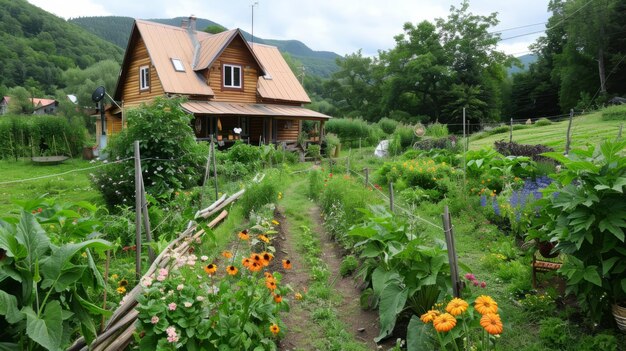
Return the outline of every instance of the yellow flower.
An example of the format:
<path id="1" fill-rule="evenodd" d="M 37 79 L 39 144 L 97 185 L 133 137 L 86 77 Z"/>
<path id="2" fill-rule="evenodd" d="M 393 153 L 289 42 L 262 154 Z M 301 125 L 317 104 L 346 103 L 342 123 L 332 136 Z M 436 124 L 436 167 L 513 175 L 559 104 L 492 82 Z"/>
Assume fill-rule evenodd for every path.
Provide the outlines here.
<path id="1" fill-rule="evenodd" d="M 491 296 L 481 295 L 475 301 L 475 308 L 480 314 L 484 315 L 490 313 L 494 314 L 497 313 L 498 309 L 497 302 L 490 297 Z"/>
<path id="2" fill-rule="evenodd" d="M 429 311 L 421 315 L 420 319 L 426 324 L 432 322 L 435 318 L 441 314 L 439 310 L 429 310 Z"/>
<path id="3" fill-rule="evenodd" d="M 221 253 L 221 255 L 226 258 L 228 259 L 233 257 L 231 256 L 233 256 L 231 252 L 227 250 L 226 250 Z"/>
<path id="4" fill-rule="evenodd" d="M 275 335 L 277 335 L 279 333 L 280 329 L 277 324 L 272 324 L 269 328 L 270 332 Z"/>
<path id="5" fill-rule="evenodd" d="M 126 293 L 126 288 L 123 286 L 119 286 L 116 290 L 118 294 L 122 295 Z"/>
<path id="6" fill-rule="evenodd" d="M 215 274 L 217 270 L 217 266 L 214 264 L 212 263 L 204 267 L 204 271 L 208 274 L 211 275 Z"/>
<path id="7" fill-rule="evenodd" d="M 466 311 L 468 307 L 468 303 L 465 301 L 459 298 L 453 298 L 448 304 L 446 308 L 447 312 L 454 316 L 457 316 L 461 314 Z"/>
<path id="8" fill-rule="evenodd" d="M 303 299 L 303 295 L 302 294 L 298 292 L 299 293 L 295 293 L 295 299 L 297 300 L 301 300 Z"/>
<path id="9" fill-rule="evenodd" d="M 434 327 L 437 332 L 447 332 L 451 330 L 456 325 L 457 321 L 455 317 L 447 313 L 444 313 L 434 318 L 433 323 Z"/>
<path id="10" fill-rule="evenodd" d="M 119 276 L 117 275 L 119 274 L 114 274 L 110 276 L 110 279 L 115 280 L 117 280 Z"/>
<path id="11" fill-rule="evenodd" d="M 272 220 L 272 224 L 275 225 L 279 225 L 280 223 L 276 220 Z"/>
<path id="12" fill-rule="evenodd" d="M 230 275 L 236 275 L 238 271 L 238 269 L 234 266 L 231 265 L 227 267 L 227 273 Z"/>
<path id="13" fill-rule="evenodd" d="M 270 239 L 266 236 L 262 234 L 260 234 L 259 236 L 258 234 L 258 239 L 266 243 L 269 243 L 270 241 Z"/>

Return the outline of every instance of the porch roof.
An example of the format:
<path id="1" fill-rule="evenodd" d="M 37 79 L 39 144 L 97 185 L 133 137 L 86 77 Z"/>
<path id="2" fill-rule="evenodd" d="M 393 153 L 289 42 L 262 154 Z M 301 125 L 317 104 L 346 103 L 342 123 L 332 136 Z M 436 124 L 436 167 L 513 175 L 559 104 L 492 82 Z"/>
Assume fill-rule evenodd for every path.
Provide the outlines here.
<path id="1" fill-rule="evenodd" d="M 307 119 L 329 119 L 333 117 L 299 106 L 280 105 L 270 104 L 252 104 L 224 102 L 206 101 L 189 101 L 182 104 L 183 109 L 190 113 L 201 115 L 228 115 L 253 116 L 295 117 Z"/>

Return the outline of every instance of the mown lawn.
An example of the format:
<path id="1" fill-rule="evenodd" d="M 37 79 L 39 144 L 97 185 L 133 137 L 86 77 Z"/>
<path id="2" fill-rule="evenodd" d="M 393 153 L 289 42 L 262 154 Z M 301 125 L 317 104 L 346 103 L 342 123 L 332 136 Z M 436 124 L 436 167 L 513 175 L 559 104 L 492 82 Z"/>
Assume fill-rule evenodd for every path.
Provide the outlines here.
<path id="1" fill-rule="evenodd" d="M 580 148 L 590 144 L 597 144 L 606 139 L 615 139 L 618 134 L 620 125 L 624 121 L 613 120 L 607 121 L 603 120 L 600 112 L 582 116 L 574 117 L 571 130 L 571 148 Z M 513 141 L 522 144 L 541 144 L 549 146 L 555 149 L 555 151 L 563 151 L 565 147 L 566 133 L 568 125 L 568 120 L 545 126 L 531 126 L 527 128 L 513 131 Z M 478 139 L 474 137 L 470 139 L 469 146 L 470 149 L 481 149 L 487 147 L 493 147 L 495 141 L 502 140 L 509 141 L 509 132 L 491 135 Z"/>
<path id="2" fill-rule="evenodd" d="M 33 164 L 29 159 L 21 159 L 17 161 L 0 160 L 0 216 L 15 212 L 18 207 L 12 201 L 31 199 L 44 195 L 59 198 L 66 202 L 87 201 L 96 204 L 104 204 L 100 194 L 93 188 L 88 174 L 95 171 L 94 167 L 101 164 L 77 159 L 70 159 L 59 165 L 45 166 Z"/>

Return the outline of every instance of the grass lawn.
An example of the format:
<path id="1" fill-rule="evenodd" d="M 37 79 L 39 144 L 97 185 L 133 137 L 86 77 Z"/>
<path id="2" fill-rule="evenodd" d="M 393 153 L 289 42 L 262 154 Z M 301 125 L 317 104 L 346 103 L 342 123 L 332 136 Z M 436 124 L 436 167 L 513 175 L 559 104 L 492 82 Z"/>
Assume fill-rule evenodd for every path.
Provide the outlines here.
<path id="1" fill-rule="evenodd" d="M 574 117 L 571 130 L 571 148 L 580 148 L 590 144 L 597 144 L 602 141 L 607 139 L 615 139 L 623 121 L 613 120 L 608 121 L 602 120 L 601 112 L 597 112 L 592 114 L 576 117 Z M 555 151 L 563 151 L 565 147 L 565 138 L 568 125 L 568 120 L 560 122 L 556 122 L 550 125 L 544 126 L 531 126 L 527 128 L 513 131 L 513 141 L 522 144 L 541 144 L 549 146 L 555 149 Z M 504 133 L 500 133 L 484 137 L 479 139 L 471 138 L 469 144 L 470 149 L 481 149 L 487 147 L 493 147 L 495 141 L 502 140 L 509 141 L 509 131 Z"/>
<path id="2" fill-rule="evenodd" d="M 88 174 L 95 171 L 89 169 L 97 165 L 80 159 L 70 159 L 59 165 L 45 166 L 33 164 L 29 159 L 21 159 L 17 161 L 0 160 L 0 216 L 16 211 L 18 207 L 12 201 L 36 198 L 44 194 L 50 197 L 55 197 L 69 202 L 82 201 L 87 201 L 98 205 L 103 203 L 100 193 L 93 188 Z M 39 179 L 32 178 L 46 177 Z"/>

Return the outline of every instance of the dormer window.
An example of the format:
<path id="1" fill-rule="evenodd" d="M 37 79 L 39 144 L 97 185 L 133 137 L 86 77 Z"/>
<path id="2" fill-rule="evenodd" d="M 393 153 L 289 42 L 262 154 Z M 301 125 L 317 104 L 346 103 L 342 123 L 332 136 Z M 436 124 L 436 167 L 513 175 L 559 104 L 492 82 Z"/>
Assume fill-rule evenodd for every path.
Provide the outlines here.
<path id="1" fill-rule="evenodd" d="M 171 61 L 174 67 L 175 71 L 180 72 L 185 72 L 185 69 L 183 64 L 181 60 L 180 59 L 172 58 L 171 57 Z"/>
<path id="2" fill-rule="evenodd" d="M 139 70 L 140 78 L 139 76 L 140 86 L 140 90 L 148 90 L 150 87 L 150 73 L 149 66 L 141 66 Z"/>
<path id="3" fill-rule="evenodd" d="M 223 86 L 226 88 L 242 88 L 241 70 L 242 72 L 241 66 L 237 65 L 223 64 Z"/>

